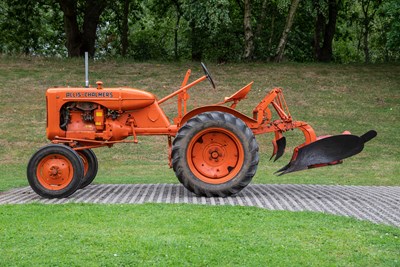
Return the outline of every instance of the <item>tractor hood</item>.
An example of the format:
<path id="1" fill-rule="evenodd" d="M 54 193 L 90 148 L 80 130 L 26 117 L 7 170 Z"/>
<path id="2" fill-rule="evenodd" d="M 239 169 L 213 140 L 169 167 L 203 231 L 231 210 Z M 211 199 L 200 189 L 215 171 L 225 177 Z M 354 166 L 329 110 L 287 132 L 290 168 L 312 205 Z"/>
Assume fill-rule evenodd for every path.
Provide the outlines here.
<path id="1" fill-rule="evenodd" d="M 111 110 L 123 111 L 140 109 L 148 106 L 154 103 L 155 99 L 156 99 L 154 95 L 148 92 L 132 88 L 103 88 L 100 86 L 97 88 L 71 88 L 67 87 L 63 88 L 48 88 L 46 95 L 48 99 L 57 99 L 58 101 L 69 102 L 91 102 L 99 104 Z"/>

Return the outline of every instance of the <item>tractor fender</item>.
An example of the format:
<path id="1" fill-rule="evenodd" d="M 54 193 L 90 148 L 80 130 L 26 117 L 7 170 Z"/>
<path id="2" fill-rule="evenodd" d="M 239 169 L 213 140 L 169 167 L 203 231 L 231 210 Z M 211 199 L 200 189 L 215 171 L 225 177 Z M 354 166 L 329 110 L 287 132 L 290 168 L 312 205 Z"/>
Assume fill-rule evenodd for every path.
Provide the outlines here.
<path id="1" fill-rule="evenodd" d="M 215 105 L 210 105 L 206 106 L 203 106 L 192 110 L 183 116 L 183 117 L 178 125 L 179 128 L 184 124 L 190 119 L 195 116 L 205 112 L 218 111 L 228 113 L 240 119 L 244 122 L 245 122 L 248 127 L 252 129 L 252 128 L 256 128 L 259 126 L 258 125 L 257 121 L 234 109 L 225 106 Z"/>

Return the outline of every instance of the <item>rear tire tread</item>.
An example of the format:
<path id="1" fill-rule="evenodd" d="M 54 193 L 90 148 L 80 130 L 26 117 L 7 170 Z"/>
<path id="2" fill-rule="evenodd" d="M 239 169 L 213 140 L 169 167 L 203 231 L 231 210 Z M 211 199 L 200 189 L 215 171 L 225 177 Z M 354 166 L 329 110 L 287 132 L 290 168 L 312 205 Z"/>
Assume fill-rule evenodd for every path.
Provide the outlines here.
<path id="1" fill-rule="evenodd" d="M 258 145 L 253 133 L 244 122 L 231 114 L 220 112 L 205 112 L 194 117 L 187 121 L 179 130 L 173 142 L 172 157 L 172 162 L 173 168 L 178 179 L 189 191 L 193 192 L 197 195 L 211 197 L 224 197 L 236 194 L 249 184 L 256 172 L 259 160 L 258 150 Z M 197 132 L 210 127 L 215 127 L 216 124 L 218 127 L 234 129 L 239 133 L 232 131 L 235 135 L 242 133 L 241 138 L 245 140 L 242 144 L 247 155 L 252 158 L 247 163 L 245 158 L 243 168 L 247 168 L 244 174 L 225 183 L 216 185 L 202 182 L 192 174 L 193 177 L 187 177 L 188 169 L 186 163 L 186 148 L 189 141 L 188 136 L 193 136 Z"/>

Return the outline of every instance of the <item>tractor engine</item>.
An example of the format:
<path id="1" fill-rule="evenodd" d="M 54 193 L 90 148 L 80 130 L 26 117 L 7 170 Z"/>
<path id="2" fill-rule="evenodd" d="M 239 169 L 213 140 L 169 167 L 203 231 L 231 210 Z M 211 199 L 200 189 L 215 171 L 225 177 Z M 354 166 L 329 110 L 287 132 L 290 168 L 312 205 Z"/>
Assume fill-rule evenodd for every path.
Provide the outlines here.
<path id="1" fill-rule="evenodd" d="M 85 141 L 120 141 L 131 135 L 135 137 L 137 133 L 146 134 L 150 132 L 158 131 L 162 134 L 168 133 L 169 121 L 159 106 L 154 95 L 148 92 L 132 88 L 103 88 L 101 82 L 97 88 L 49 88 L 46 93 L 47 111 L 47 139 L 52 140 L 61 139 Z"/>
<path id="2" fill-rule="evenodd" d="M 126 116 L 122 116 L 117 111 L 108 109 L 98 104 L 90 102 L 71 102 L 73 103 L 68 103 L 63 106 L 60 112 L 60 128 L 66 132 L 65 137 L 70 138 L 97 140 L 120 140 L 128 137 L 131 131 L 131 125 L 129 125 L 129 121 L 120 121 L 119 118 L 123 118 Z"/>

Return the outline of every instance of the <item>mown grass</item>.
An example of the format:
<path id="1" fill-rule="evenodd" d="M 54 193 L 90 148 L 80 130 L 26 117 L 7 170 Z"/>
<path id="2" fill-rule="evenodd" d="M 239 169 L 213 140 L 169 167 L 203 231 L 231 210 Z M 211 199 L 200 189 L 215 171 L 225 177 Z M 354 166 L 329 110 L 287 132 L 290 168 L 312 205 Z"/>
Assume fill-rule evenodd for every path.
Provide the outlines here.
<path id="1" fill-rule="evenodd" d="M 227 64 L 223 65 L 207 64 L 217 84 L 217 89 L 213 90 L 206 81 L 190 90 L 189 108 L 218 102 L 251 81 L 255 81 L 252 91 L 247 99 L 238 104 L 239 110 L 249 115 L 254 107 L 269 90 L 276 86 L 283 87 L 291 112 L 295 119 L 309 122 L 319 135 L 336 134 L 348 129 L 358 136 L 371 129 L 378 130 L 378 137 L 367 144 L 365 150 L 359 155 L 345 161 L 343 165 L 300 172 L 278 177 L 271 174 L 289 161 L 294 147 L 303 142 L 302 134 L 297 131 L 287 133 L 288 146 L 285 156 L 276 163 L 268 161 L 272 150 L 271 142 L 273 135 L 257 136 L 261 154 L 259 169 L 253 181 L 257 183 L 300 183 L 370 185 L 400 185 L 399 147 L 400 137 L 398 130 L 400 126 L 400 65 L 352 65 L 300 64 L 296 63 L 278 64 L 254 63 L 250 64 Z M 45 89 L 54 86 L 82 86 L 84 82 L 83 60 L 0 57 L 0 173 L 1 177 L 0 190 L 26 185 L 25 169 L 30 156 L 41 146 L 48 142 L 45 137 Z M 141 137 L 138 145 L 118 145 L 111 149 L 96 149 L 100 167 L 95 183 L 176 183 L 177 179 L 167 165 L 167 137 Z M 96 80 L 102 80 L 106 86 L 130 86 L 150 91 L 160 98 L 177 89 L 187 69 L 192 69 L 192 79 L 203 75 L 199 63 L 141 63 L 109 60 L 90 62 L 90 82 L 94 85 Z M 173 99 L 161 105 L 171 120 L 176 114 L 176 104 Z"/>
<path id="2" fill-rule="evenodd" d="M 216 207 L 156 204 L 136 205 L 84 205 L 80 204 L 54 205 L 0 205 L 0 266 L 118 266 L 135 265 L 254 266 L 399 266 L 399 228 L 378 225 L 349 218 L 306 212 L 269 211 L 246 207 Z M 372 185 L 399 185 L 399 108 L 400 65 L 372 65 L 270 64 L 244 64 L 208 65 L 218 87 L 214 91 L 206 82 L 191 90 L 190 107 L 218 102 L 252 80 L 256 82 L 247 100 L 240 103 L 238 109 L 248 115 L 269 89 L 275 86 L 283 87 L 293 116 L 312 124 L 319 134 L 338 133 L 346 128 L 359 135 L 370 129 L 378 130 L 378 137 L 369 143 L 364 152 L 341 165 L 277 177 L 271 174 L 290 159 L 291 149 L 303 141 L 299 133 L 291 132 L 287 134 L 289 143 L 288 151 L 279 164 L 269 162 L 272 135 L 257 136 L 261 151 L 259 170 L 253 181 L 257 183 L 306 183 Z M 84 82 L 82 60 L 0 57 L 0 191 L 15 187 L 28 185 L 25 176 L 27 162 L 36 149 L 48 142 L 45 137 L 45 89 L 52 86 L 82 86 Z M 176 183 L 177 179 L 167 165 L 167 143 L 165 137 L 141 137 L 139 145 L 123 145 L 95 150 L 101 164 L 95 183 Z M 203 75 L 198 63 L 138 63 L 111 60 L 91 62 L 91 84 L 100 79 L 108 86 L 129 86 L 149 90 L 161 98 L 177 88 L 187 68 L 192 68 L 193 78 Z M 170 118 L 175 116 L 175 101 L 166 102 L 163 107 Z"/>
<path id="3" fill-rule="evenodd" d="M 396 266 L 400 264 L 400 229 L 384 226 L 374 225 L 349 218 L 305 212 L 295 213 L 284 211 L 270 211 L 248 207 L 212 206 L 150 204 L 140 205 L 42 205 L 17 205 L 0 206 L 0 265 L 9 266 L 144 266 L 152 265 L 163 266 L 355 266 Z"/>

